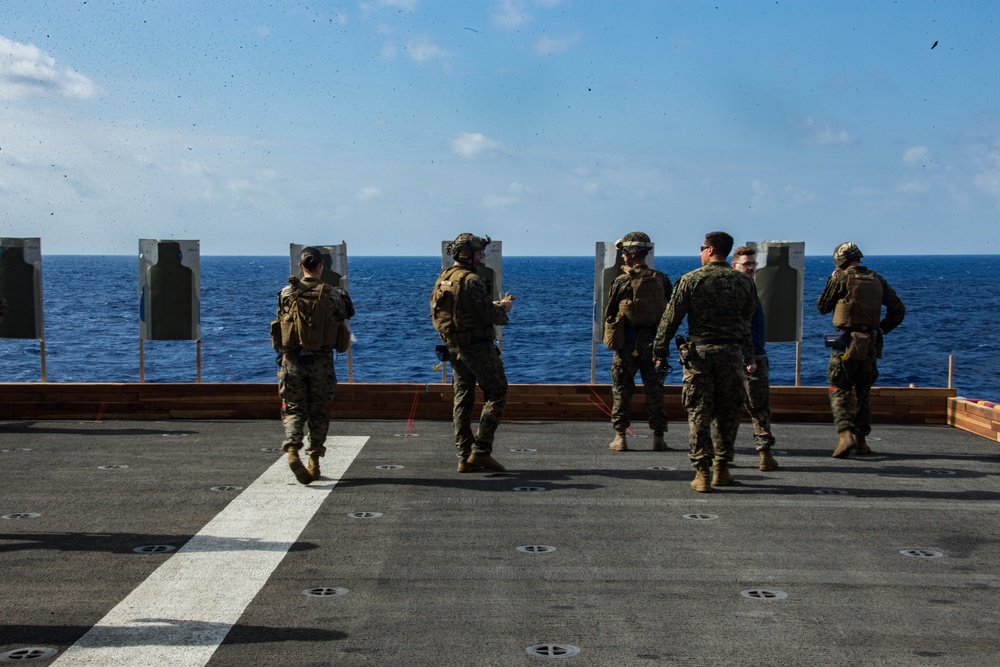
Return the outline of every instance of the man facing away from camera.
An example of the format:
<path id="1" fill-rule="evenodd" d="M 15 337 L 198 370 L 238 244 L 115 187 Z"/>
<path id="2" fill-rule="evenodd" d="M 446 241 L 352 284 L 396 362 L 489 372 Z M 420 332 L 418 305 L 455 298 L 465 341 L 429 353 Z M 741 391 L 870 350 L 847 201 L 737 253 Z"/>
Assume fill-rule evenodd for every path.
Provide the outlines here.
<path id="1" fill-rule="evenodd" d="M 320 478 L 320 459 L 326 452 L 325 443 L 329 428 L 331 403 L 336 391 L 337 382 L 332 352 L 346 332 L 344 322 L 355 315 L 354 306 L 346 290 L 324 283 L 321 279 L 323 260 L 321 250 L 310 246 L 300 251 L 299 266 L 304 278 L 288 277 L 289 284 L 278 293 L 277 318 L 272 324 L 272 344 L 279 355 L 279 395 L 282 400 L 281 414 L 285 432 L 282 448 L 287 452 L 289 467 L 299 482 L 306 485 Z M 308 466 L 302 463 L 298 452 L 303 446 L 307 426 L 309 431 Z"/>
<path id="2" fill-rule="evenodd" d="M 489 285 L 476 272 L 483 260 L 483 253 L 491 240 L 463 232 L 445 250 L 453 259 L 453 265 L 441 271 L 431 295 L 431 319 L 443 343 L 441 357 L 452 365 L 454 433 L 458 459 L 457 472 L 466 473 L 484 470 L 503 471 L 505 467 L 492 457 L 494 437 L 502 416 L 507 396 L 508 384 L 500 352 L 496 345 L 495 325 L 506 325 L 514 296 L 507 294 L 501 300 L 493 301 Z M 472 416 L 477 382 L 483 392 L 484 402 L 476 434 L 472 428 Z"/>
<path id="3" fill-rule="evenodd" d="M 905 316 L 905 306 L 884 278 L 861 264 L 862 252 L 854 242 L 845 242 L 835 248 L 833 259 L 836 269 L 828 279 L 824 290 L 817 301 L 817 308 L 821 314 L 833 313 L 833 326 L 842 334 L 840 342 L 833 346 L 827 370 L 830 403 L 835 427 L 838 433 L 838 443 L 832 456 L 840 459 L 852 453 L 861 456 L 872 453 L 866 439 L 871 431 L 870 389 L 879 377 L 877 360 L 882 354 L 883 336 L 901 324 Z M 885 318 L 880 317 L 883 305 L 886 309 Z M 854 400 L 853 410 L 851 404 L 852 393 Z"/>

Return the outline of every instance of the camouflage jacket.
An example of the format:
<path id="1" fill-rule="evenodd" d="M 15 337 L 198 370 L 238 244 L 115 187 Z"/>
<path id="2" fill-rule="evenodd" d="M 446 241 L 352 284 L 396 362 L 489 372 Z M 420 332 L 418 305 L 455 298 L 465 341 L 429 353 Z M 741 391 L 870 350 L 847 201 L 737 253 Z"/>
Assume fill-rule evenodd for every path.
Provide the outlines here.
<path id="1" fill-rule="evenodd" d="M 825 287 L 817 301 L 817 307 L 820 314 L 828 314 L 834 310 L 838 302 L 846 296 L 848 291 L 847 283 L 849 271 L 872 274 L 881 284 L 882 290 L 882 304 L 886 309 L 886 316 L 880 320 L 880 329 L 886 334 L 901 324 L 905 316 L 905 306 L 885 279 L 861 265 L 846 269 L 837 269 L 828 279 Z"/>
<path id="2" fill-rule="evenodd" d="M 687 316 L 689 336 L 693 339 L 724 340 L 736 341 L 741 345 L 744 358 L 748 363 L 755 358 L 751 340 L 750 323 L 758 303 L 755 284 L 752 280 L 723 261 L 709 263 L 682 276 L 674 286 L 672 296 L 659 325 L 653 347 L 656 356 L 665 357 L 670 353 L 670 345 L 683 320 Z"/>

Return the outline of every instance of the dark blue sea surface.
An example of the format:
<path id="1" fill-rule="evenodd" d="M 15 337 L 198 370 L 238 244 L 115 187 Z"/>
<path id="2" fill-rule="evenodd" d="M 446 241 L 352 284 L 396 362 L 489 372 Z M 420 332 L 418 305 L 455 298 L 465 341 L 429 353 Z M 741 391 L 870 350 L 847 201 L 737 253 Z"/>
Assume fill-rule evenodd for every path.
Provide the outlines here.
<path id="1" fill-rule="evenodd" d="M 867 265 L 887 279 L 908 308 L 904 324 L 887 336 L 879 386 L 947 386 L 949 354 L 955 357 L 955 386 L 961 396 L 1000 400 L 1000 369 L 995 315 L 1000 309 L 995 256 L 877 256 L 865 258 Z M 49 382 L 134 382 L 139 380 L 138 258 L 130 256 L 45 256 L 43 266 L 47 372 Z M 591 375 L 594 261 L 592 257 L 504 257 L 503 288 L 517 295 L 509 325 L 503 328 L 504 358 L 509 380 L 514 383 L 588 383 Z M 350 364 L 354 382 L 440 382 L 433 349 L 438 339 L 429 319 L 429 293 L 441 265 L 437 257 L 351 257 L 349 268 L 349 288 L 358 312 L 351 325 L 356 338 Z M 286 283 L 287 257 L 209 257 L 201 257 L 202 379 L 206 382 L 276 382 L 274 356 L 268 341 L 268 324 L 274 318 L 275 295 Z M 813 305 L 833 267 L 829 258 L 806 257 L 803 339 L 801 346 L 801 385 L 824 385 L 828 351 L 823 345 L 822 333 L 832 330 L 829 316 L 820 316 Z M 189 341 L 146 341 L 145 346 L 145 380 L 151 382 L 188 382 L 196 380 L 196 343 Z M 38 341 L 0 340 L 4 381 L 37 381 L 41 379 Z M 772 344 L 768 345 L 773 385 L 795 384 L 795 343 Z M 659 257 L 656 265 L 673 279 L 698 266 L 698 257 Z M 609 384 L 611 353 L 598 344 L 596 381 Z M 336 366 L 340 381 L 348 379 L 348 355 L 338 355 Z M 667 383 L 682 381 L 676 365 Z"/>

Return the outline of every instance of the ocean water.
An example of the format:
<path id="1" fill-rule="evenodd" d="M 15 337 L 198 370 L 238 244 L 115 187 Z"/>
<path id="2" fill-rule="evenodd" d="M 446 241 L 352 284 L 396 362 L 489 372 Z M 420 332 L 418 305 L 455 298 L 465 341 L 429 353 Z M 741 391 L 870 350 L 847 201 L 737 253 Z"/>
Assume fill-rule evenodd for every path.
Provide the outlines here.
<path id="1" fill-rule="evenodd" d="M 875 256 L 866 258 L 868 266 L 887 278 L 907 307 L 906 321 L 887 337 L 879 386 L 947 386 L 949 355 L 955 355 L 955 388 L 966 397 L 1000 399 L 1000 367 L 994 314 L 1000 310 L 994 256 Z M 43 263 L 47 374 L 49 382 L 136 382 L 139 377 L 138 300 L 138 258 L 133 256 L 45 256 Z M 511 383 L 588 383 L 591 377 L 593 257 L 504 257 L 502 287 L 518 296 L 503 338 L 505 366 Z M 348 285 L 358 313 L 351 324 L 356 338 L 348 370 L 348 355 L 337 355 L 336 368 L 341 381 L 374 382 L 440 382 L 433 349 L 438 339 L 428 316 L 429 293 L 441 265 L 438 257 L 351 257 Z M 268 325 L 274 315 L 276 293 L 287 283 L 287 257 L 201 257 L 202 379 L 206 382 L 274 382 L 276 366 L 268 338 Z M 829 316 L 819 316 L 814 304 L 833 266 L 827 256 L 806 258 L 803 340 L 801 344 L 801 385 L 824 385 L 828 351 L 823 345 L 822 334 L 832 330 Z M 144 374 L 147 382 L 188 382 L 196 380 L 196 344 L 190 341 L 146 341 Z M 5 381 L 37 381 L 41 379 L 38 341 L 0 340 L 0 357 Z M 768 344 L 773 386 L 795 383 L 795 343 Z M 656 266 L 674 279 L 698 266 L 698 257 L 657 257 Z M 611 353 L 598 344 L 596 381 L 609 384 Z M 668 384 L 682 382 L 676 363 Z"/>

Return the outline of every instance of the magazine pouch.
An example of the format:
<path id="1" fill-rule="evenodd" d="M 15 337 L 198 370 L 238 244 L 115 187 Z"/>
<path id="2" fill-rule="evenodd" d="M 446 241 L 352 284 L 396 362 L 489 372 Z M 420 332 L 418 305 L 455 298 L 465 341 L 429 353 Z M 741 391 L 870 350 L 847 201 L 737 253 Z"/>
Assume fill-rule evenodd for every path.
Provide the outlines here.
<path id="1" fill-rule="evenodd" d="M 850 342 L 842 358 L 846 360 L 864 360 L 868 358 L 873 335 L 867 332 L 850 332 Z"/>
<path id="2" fill-rule="evenodd" d="M 606 348 L 610 350 L 621 350 L 625 344 L 625 318 L 620 312 L 614 316 L 606 320 L 604 326 L 604 336 L 603 341 Z"/>

